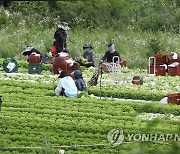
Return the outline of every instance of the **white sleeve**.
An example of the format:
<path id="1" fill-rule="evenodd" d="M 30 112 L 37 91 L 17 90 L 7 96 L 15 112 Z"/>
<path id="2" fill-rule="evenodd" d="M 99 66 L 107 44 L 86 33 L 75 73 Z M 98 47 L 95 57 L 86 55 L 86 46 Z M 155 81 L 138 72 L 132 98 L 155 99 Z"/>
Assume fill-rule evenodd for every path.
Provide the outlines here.
<path id="1" fill-rule="evenodd" d="M 62 84 L 61 80 L 60 80 L 55 90 L 55 94 L 58 96 L 60 96 L 60 94 L 62 90 Z"/>
<path id="2" fill-rule="evenodd" d="M 55 92 L 56 96 L 60 96 L 61 90 L 62 89 L 60 89 L 57 87 L 56 86 Z"/>

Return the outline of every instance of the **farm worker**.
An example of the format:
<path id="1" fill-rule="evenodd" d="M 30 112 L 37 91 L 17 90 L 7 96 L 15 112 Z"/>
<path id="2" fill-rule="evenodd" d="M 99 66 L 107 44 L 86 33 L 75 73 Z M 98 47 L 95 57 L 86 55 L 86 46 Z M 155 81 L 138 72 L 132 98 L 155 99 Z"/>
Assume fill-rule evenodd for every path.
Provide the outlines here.
<path id="1" fill-rule="evenodd" d="M 58 53 L 62 52 L 63 50 L 67 48 L 67 42 L 66 44 L 67 38 L 67 32 L 70 28 L 68 27 L 68 23 L 64 22 L 62 22 L 59 26 L 58 24 L 58 28 L 54 34 L 54 38 L 55 40 L 53 44 L 53 46 L 55 46 L 57 50 Z"/>
<path id="2" fill-rule="evenodd" d="M 92 66 L 93 68 L 95 66 L 94 62 L 95 60 L 94 59 L 95 55 L 94 57 L 94 51 L 92 50 L 93 48 L 90 43 L 86 43 L 83 47 L 83 48 L 85 51 L 83 54 L 83 58 L 78 61 L 79 62 L 81 66 L 86 66 L 88 68 Z"/>
<path id="3" fill-rule="evenodd" d="M 71 75 L 74 79 L 75 78 L 76 81 L 75 82 L 76 86 L 78 90 L 79 91 L 83 91 L 87 92 L 87 88 L 85 82 L 83 78 L 82 73 L 80 70 L 75 70 L 75 71 L 71 73 Z"/>
<path id="4" fill-rule="evenodd" d="M 103 56 L 99 64 L 100 64 L 100 65 L 99 69 L 100 68 L 105 72 L 109 72 L 112 70 L 109 70 L 108 66 L 110 63 L 110 66 L 113 62 L 116 63 L 117 63 L 118 59 L 117 57 L 113 58 L 114 56 L 118 56 L 119 58 L 119 62 L 121 62 L 121 60 L 119 52 L 115 50 L 115 46 L 114 43 L 110 43 L 106 45 L 108 48 L 108 52 L 107 50 L 104 56 Z M 105 61 L 107 62 L 104 62 Z"/>
<path id="5" fill-rule="evenodd" d="M 115 46 L 114 43 L 109 43 L 108 45 L 107 43 L 108 50 L 102 58 L 101 60 L 103 60 L 101 62 L 105 61 L 105 60 L 109 63 L 113 62 L 113 58 L 114 56 L 118 56 L 119 58 L 119 61 L 121 61 L 120 55 L 118 51 L 115 50 Z M 118 59 L 116 57 L 114 60 L 115 63 Z"/>
<path id="6" fill-rule="evenodd" d="M 66 71 L 62 70 L 60 73 L 59 77 L 57 78 L 62 78 L 59 81 L 57 86 L 55 90 L 55 94 L 58 96 L 66 96 L 70 98 L 76 97 L 77 95 L 77 88 L 73 79 L 71 78 L 73 77 L 68 76 Z"/>
<path id="7" fill-rule="evenodd" d="M 33 47 L 29 46 L 25 46 L 25 50 L 21 53 L 23 54 L 21 55 L 28 56 L 28 60 L 27 60 L 28 62 L 30 57 L 33 53 L 33 55 L 39 57 L 41 61 L 44 56 L 45 58 L 45 55 L 43 55 L 39 52 L 41 51 L 39 51 Z M 43 60 L 43 62 L 44 62 L 44 61 Z"/>
<path id="8" fill-rule="evenodd" d="M 28 46 L 25 46 L 24 50 L 25 49 L 22 53 L 22 55 L 26 56 L 30 56 L 32 53 L 41 54 L 38 50 L 33 47 Z"/>

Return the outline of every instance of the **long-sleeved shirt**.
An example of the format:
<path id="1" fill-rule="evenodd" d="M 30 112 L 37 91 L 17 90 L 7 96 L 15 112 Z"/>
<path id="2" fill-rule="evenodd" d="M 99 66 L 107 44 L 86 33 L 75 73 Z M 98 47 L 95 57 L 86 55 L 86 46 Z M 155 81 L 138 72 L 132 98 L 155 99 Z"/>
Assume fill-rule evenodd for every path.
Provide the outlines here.
<path id="1" fill-rule="evenodd" d="M 113 58 L 114 56 L 118 56 L 119 58 L 119 61 L 121 61 L 120 55 L 118 51 L 114 51 L 113 53 L 109 53 L 111 52 L 109 51 L 108 50 L 102 58 L 103 61 L 107 60 L 108 63 L 113 62 Z M 114 60 L 115 63 L 118 59 L 116 57 Z"/>
<path id="2" fill-rule="evenodd" d="M 87 59 L 88 61 L 88 63 L 92 64 L 94 67 L 94 60 L 95 62 L 94 56 L 94 52 L 92 50 L 88 52 L 86 50 L 83 54 L 83 58 Z"/>
<path id="3" fill-rule="evenodd" d="M 54 40 L 53 47 L 55 45 L 58 51 L 58 53 L 62 51 L 67 48 L 67 42 L 66 44 L 67 39 L 67 35 L 66 31 L 65 31 L 61 28 L 59 28 L 54 34 L 55 42 Z"/>
<path id="4" fill-rule="evenodd" d="M 75 70 L 73 73 L 73 77 L 76 79 L 75 83 L 78 90 L 79 91 L 83 91 L 87 92 L 88 91 L 84 80 L 82 74 L 83 73 L 79 70 Z"/>
<path id="5" fill-rule="evenodd" d="M 64 92 L 67 97 L 75 97 L 77 94 L 77 88 L 74 81 L 70 76 L 67 76 L 63 78 L 59 81 L 57 86 L 55 92 L 57 96 L 60 96 L 60 94 L 63 88 L 64 90 Z"/>

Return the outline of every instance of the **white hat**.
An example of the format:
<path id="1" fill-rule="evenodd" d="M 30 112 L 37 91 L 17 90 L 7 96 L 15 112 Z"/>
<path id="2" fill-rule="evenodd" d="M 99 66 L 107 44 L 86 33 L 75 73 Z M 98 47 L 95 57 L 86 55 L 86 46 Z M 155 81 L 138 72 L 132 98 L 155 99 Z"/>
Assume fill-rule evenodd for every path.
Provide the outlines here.
<path id="1" fill-rule="evenodd" d="M 26 46 L 24 52 L 30 51 L 34 48 L 33 47 Z"/>
<path id="2" fill-rule="evenodd" d="M 24 56 L 29 55 L 32 53 L 31 51 L 33 48 L 34 47 L 26 46 L 25 45 L 24 50 L 22 53 Z"/>
<path id="3" fill-rule="evenodd" d="M 58 28 L 61 28 L 67 31 L 68 29 L 69 31 L 70 27 L 68 27 L 68 23 L 64 22 L 62 22 L 59 26 L 58 24 Z"/>

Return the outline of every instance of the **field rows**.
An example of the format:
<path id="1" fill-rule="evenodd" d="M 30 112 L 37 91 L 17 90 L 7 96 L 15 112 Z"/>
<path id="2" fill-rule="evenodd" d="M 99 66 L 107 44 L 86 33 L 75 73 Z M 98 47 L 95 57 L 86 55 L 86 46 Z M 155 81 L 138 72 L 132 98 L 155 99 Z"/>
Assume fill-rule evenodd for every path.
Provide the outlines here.
<path id="1" fill-rule="evenodd" d="M 147 112 L 179 115 L 180 113 L 179 107 L 174 105 L 163 105 L 155 103 L 149 104 L 137 103 L 131 102 L 99 100 L 90 97 L 69 99 L 65 97 L 58 97 L 54 95 L 54 84 L 48 84 L 44 85 L 43 83 L 36 84 L 36 83 L 29 84 L 28 82 L 10 81 L 5 81 L 1 80 L 0 83 L 1 88 L 0 93 L 3 97 L 2 111 L 0 113 L 1 122 L 4 131 L 0 129 L 0 153 L 45 153 L 43 152 L 52 153 L 57 153 L 57 148 L 27 149 L 1 149 L 4 147 L 30 147 L 39 146 L 46 147 L 54 145 L 62 146 L 63 145 L 69 146 L 78 145 L 105 144 L 107 146 L 102 146 L 83 148 L 85 147 L 71 148 L 65 148 L 67 153 L 115 153 L 121 151 L 122 154 L 124 150 L 129 151 L 135 147 L 141 147 L 141 143 L 125 144 L 115 147 L 108 146 L 107 135 L 110 130 L 116 128 L 122 128 L 125 134 L 132 134 L 141 132 L 162 134 L 160 133 L 177 133 L 180 122 L 178 121 L 173 121 L 168 118 L 159 118 L 155 125 L 150 121 L 135 118 L 141 113 Z M 144 146 L 147 152 L 158 148 L 171 150 L 171 146 L 167 147 L 163 145 L 146 143 Z"/>

